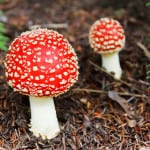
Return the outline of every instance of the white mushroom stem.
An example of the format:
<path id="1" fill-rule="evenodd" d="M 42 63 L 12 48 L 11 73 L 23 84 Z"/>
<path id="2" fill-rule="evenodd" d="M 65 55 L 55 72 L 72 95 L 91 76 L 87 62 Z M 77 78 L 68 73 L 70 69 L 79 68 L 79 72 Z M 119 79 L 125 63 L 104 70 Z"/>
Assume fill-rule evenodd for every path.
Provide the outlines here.
<path id="1" fill-rule="evenodd" d="M 102 57 L 102 66 L 107 70 L 105 71 L 112 72 L 114 73 L 114 77 L 117 79 L 120 79 L 122 74 L 122 70 L 120 65 L 119 56 L 119 52 L 114 52 L 116 53 L 102 54 L 101 53 Z"/>
<path id="2" fill-rule="evenodd" d="M 30 99 L 31 116 L 31 125 L 30 132 L 31 130 L 36 137 L 40 136 L 44 139 L 50 139 L 55 137 L 60 131 L 60 130 L 57 118 L 55 107 L 53 99 L 53 97 L 38 97 L 30 96 L 29 101 Z"/>

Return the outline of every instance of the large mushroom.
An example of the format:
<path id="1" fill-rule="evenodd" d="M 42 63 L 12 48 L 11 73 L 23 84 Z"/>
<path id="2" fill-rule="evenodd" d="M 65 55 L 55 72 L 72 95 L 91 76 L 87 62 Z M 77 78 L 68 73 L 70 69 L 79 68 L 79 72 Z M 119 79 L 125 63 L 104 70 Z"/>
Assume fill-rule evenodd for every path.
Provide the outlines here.
<path id="1" fill-rule="evenodd" d="M 89 34 L 89 42 L 92 48 L 102 56 L 102 66 L 109 72 L 113 72 L 116 79 L 120 79 L 122 74 L 122 71 L 119 60 L 119 53 L 124 46 L 125 42 L 125 38 L 124 31 L 121 25 L 118 21 L 111 18 L 102 18 L 98 20 L 91 26 Z"/>
<path id="2" fill-rule="evenodd" d="M 74 50 L 67 40 L 62 35 L 57 32 L 52 30 L 42 29 L 36 29 L 38 30 L 28 31 L 23 33 L 14 40 L 10 46 L 8 52 L 6 59 L 6 76 L 8 83 L 14 90 L 26 95 L 29 95 L 30 104 L 31 112 L 31 120 L 30 129 L 35 136 L 40 136 L 44 139 L 50 139 L 56 136 L 60 131 L 60 129 L 56 114 L 53 98 L 65 92 L 77 81 L 78 75 L 78 65 L 77 58 L 76 54 Z"/>

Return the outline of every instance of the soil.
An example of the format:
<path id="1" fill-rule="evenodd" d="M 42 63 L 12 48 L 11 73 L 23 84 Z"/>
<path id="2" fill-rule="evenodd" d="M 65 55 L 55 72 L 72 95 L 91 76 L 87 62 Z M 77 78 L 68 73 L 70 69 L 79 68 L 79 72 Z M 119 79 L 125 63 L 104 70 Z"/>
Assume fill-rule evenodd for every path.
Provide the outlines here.
<path id="1" fill-rule="evenodd" d="M 28 125 L 30 121 L 30 110 L 28 97 L 13 91 L 8 85 L 5 78 L 5 65 L 4 67 L 5 57 L 7 52 L 0 50 L 0 149 L 5 150 L 91 150 L 146 150 L 150 149 L 150 99 L 148 74 L 150 61 L 150 55 L 148 49 L 150 49 L 150 7 L 146 5 L 146 1 L 140 0 L 133 1 L 127 0 L 116 0 L 112 1 L 106 0 L 48 0 L 5 0 L 0 6 L 0 8 L 3 12 L 3 21 L 5 25 L 9 39 L 8 46 L 21 32 L 38 27 L 52 29 L 56 30 L 64 35 L 70 42 L 74 48 L 78 56 L 80 70 L 79 80 L 68 92 L 55 98 L 55 102 L 58 119 L 61 127 L 61 132 L 57 137 L 50 140 L 43 140 L 34 136 L 29 130 Z M 101 57 L 90 47 L 88 39 L 89 28 L 95 21 L 102 17 L 111 17 L 116 19 L 121 23 L 124 28 L 126 36 L 126 44 L 124 48 L 120 53 L 120 60 L 123 73 L 121 80 L 115 80 L 112 75 L 106 72 L 101 66 Z"/>

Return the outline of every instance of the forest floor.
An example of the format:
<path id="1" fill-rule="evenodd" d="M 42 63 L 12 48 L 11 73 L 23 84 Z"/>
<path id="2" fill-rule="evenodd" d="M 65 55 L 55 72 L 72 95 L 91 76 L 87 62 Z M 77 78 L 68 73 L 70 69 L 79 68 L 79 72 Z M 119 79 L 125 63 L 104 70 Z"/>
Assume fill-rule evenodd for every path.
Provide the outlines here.
<path id="1" fill-rule="evenodd" d="M 55 102 L 58 118 L 61 128 L 61 132 L 58 136 L 51 140 L 43 140 L 34 136 L 29 130 L 28 125 L 30 121 L 30 110 L 28 97 L 13 91 L 8 85 L 5 78 L 5 68 L 4 63 L 7 52 L 0 50 L 0 150 L 70 150 L 146 150 L 150 149 L 150 93 L 148 89 L 150 85 L 147 73 L 149 69 L 147 64 L 150 64 L 150 55 L 148 49 L 150 49 L 150 7 L 146 6 L 146 1 L 140 0 L 133 1 L 127 0 L 116 0 L 112 1 L 106 0 L 48 0 L 7 0 L 0 4 L 0 8 L 3 12 L 3 17 L 0 17 L 0 21 L 4 22 L 7 32 L 6 34 L 9 38 L 8 46 L 21 32 L 33 29 L 37 27 L 53 29 L 64 35 L 72 45 L 77 53 L 79 61 L 80 73 L 78 82 L 66 93 L 55 98 Z M 123 72 L 121 80 L 114 79 L 112 75 L 106 72 L 101 66 L 101 57 L 90 47 L 88 37 L 90 27 L 95 21 L 102 17 L 111 17 L 118 20 L 124 28 L 126 36 L 126 44 L 124 48 L 120 53 L 120 61 Z"/>

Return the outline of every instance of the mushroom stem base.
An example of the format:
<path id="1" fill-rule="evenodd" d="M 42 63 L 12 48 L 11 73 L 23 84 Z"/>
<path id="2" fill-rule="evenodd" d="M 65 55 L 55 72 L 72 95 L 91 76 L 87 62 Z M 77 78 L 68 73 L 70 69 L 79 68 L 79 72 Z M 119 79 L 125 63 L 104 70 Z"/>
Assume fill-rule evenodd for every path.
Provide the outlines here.
<path id="1" fill-rule="evenodd" d="M 122 74 L 122 70 L 120 64 L 119 57 L 119 53 L 117 52 L 113 53 L 105 54 L 102 54 L 102 65 L 106 70 L 106 71 L 114 73 L 114 77 L 117 79 L 120 79 Z"/>
<path id="2" fill-rule="evenodd" d="M 30 131 L 33 132 L 34 135 L 38 137 L 40 136 L 44 139 L 49 139 L 53 138 L 59 134 L 60 130 L 57 118 L 54 102 L 52 97 L 38 97 L 30 96 L 29 101 L 30 99 L 31 116 L 31 125 Z"/>

